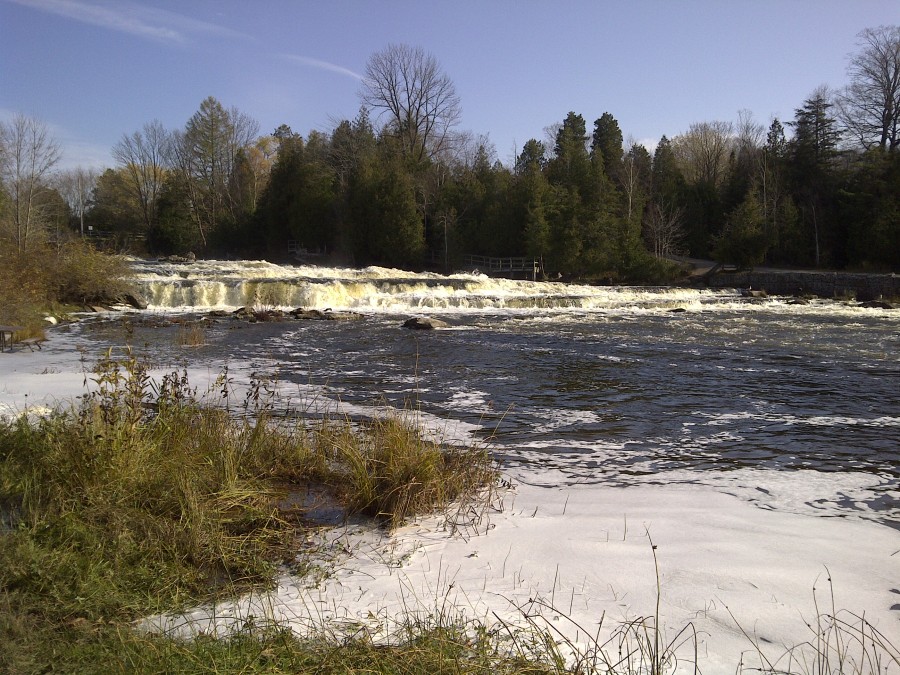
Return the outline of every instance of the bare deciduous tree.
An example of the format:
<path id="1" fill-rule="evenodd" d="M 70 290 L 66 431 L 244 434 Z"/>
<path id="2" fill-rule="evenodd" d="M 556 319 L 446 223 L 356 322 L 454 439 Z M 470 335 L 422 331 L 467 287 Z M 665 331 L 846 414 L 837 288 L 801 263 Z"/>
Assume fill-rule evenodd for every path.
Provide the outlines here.
<path id="1" fill-rule="evenodd" d="M 765 127 L 754 119 L 752 111 L 748 109 L 742 109 L 738 111 L 738 119 L 735 129 L 736 142 L 740 153 L 753 154 L 762 147 L 766 132 Z"/>
<path id="2" fill-rule="evenodd" d="M 660 201 L 650 204 L 645 213 L 644 224 L 644 236 L 648 246 L 654 255 L 658 258 L 665 258 L 678 254 L 685 235 L 683 224 L 683 212 L 681 208 Z"/>
<path id="3" fill-rule="evenodd" d="M 672 139 L 672 147 L 683 174 L 691 183 L 705 183 L 716 186 L 724 179 L 732 138 L 733 126 L 731 122 L 714 121 L 690 124 L 689 131 Z"/>
<path id="4" fill-rule="evenodd" d="M 158 199 L 164 182 L 167 169 L 167 151 L 171 136 L 157 119 L 144 125 L 142 131 L 137 131 L 130 135 L 125 134 L 112 148 L 112 155 L 119 164 L 128 180 L 127 185 L 140 207 L 144 227 L 150 229 L 156 222 Z"/>
<path id="5" fill-rule="evenodd" d="M 388 116 L 387 125 L 398 137 L 405 155 L 417 161 L 431 157 L 441 151 L 461 116 L 460 101 L 452 81 L 441 69 L 435 57 L 421 48 L 402 45 L 391 45 L 370 57 L 360 95 L 364 104 L 371 109 Z"/>
<path id="6" fill-rule="evenodd" d="M 866 148 L 877 147 L 893 151 L 900 145 L 900 26 L 881 26 L 862 31 L 859 36 L 860 51 L 851 56 L 848 67 L 850 83 L 837 97 L 837 107 L 838 117 L 850 135 Z"/>
<path id="7" fill-rule="evenodd" d="M 44 216 L 38 194 L 49 182 L 50 174 L 60 157 L 59 145 L 49 134 L 47 127 L 41 122 L 17 113 L 9 123 L 0 123 L 0 184 L 9 195 L 10 207 L 9 220 L 4 224 L 19 251 L 24 253 L 41 232 Z"/>
<path id="8" fill-rule="evenodd" d="M 454 133 L 452 139 L 442 157 L 443 161 L 454 168 L 473 169 L 478 162 L 486 162 L 490 167 L 497 159 L 496 149 L 488 134 L 475 134 L 469 131 Z"/>
<path id="9" fill-rule="evenodd" d="M 59 192 L 68 205 L 71 212 L 79 221 L 81 236 L 84 236 L 84 216 L 92 197 L 92 194 L 98 178 L 98 172 L 92 168 L 77 167 L 77 168 L 61 172 L 57 177 L 56 184 Z"/>

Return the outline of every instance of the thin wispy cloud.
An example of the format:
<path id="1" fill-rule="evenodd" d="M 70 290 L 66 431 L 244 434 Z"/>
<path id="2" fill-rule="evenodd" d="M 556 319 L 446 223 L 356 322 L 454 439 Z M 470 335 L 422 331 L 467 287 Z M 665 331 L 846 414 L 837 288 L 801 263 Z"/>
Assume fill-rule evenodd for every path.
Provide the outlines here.
<path id="1" fill-rule="evenodd" d="M 351 70 L 341 66 L 325 61 L 308 57 L 289 54 L 283 54 L 282 57 L 288 60 L 299 64 L 305 66 L 336 73 L 353 78 L 360 81 L 364 79 L 363 76 Z"/>
<path id="2" fill-rule="evenodd" d="M 30 8 L 110 30 L 159 41 L 182 44 L 187 43 L 190 37 L 199 34 L 208 34 L 229 37 L 248 37 L 238 32 L 212 23 L 198 20 L 165 10 L 148 7 L 135 3 L 123 2 L 112 5 L 103 5 L 81 0 L 7 0 Z"/>

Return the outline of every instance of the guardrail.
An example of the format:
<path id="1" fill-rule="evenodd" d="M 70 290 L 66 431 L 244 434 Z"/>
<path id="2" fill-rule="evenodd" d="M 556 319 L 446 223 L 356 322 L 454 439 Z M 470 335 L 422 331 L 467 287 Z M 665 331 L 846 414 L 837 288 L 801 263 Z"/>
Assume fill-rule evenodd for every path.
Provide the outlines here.
<path id="1" fill-rule="evenodd" d="M 474 268 L 487 274 L 500 276 L 520 272 L 529 274 L 535 281 L 543 272 L 542 259 L 530 257 L 494 257 L 474 255 L 465 255 L 464 260 L 466 268 Z"/>

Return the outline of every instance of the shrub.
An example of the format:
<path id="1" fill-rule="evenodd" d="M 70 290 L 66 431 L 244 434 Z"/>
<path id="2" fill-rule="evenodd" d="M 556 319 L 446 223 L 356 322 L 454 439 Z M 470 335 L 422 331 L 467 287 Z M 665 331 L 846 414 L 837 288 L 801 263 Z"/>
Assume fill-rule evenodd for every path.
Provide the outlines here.
<path id="1" fill-rule="evenodd" d="M 41 329 L 42 313 L 57 303 L 81 304 L 115 299 L 127 289 L 128 268 L 122 258 L 96 251 L 90 244 L 80 239 L 71 239 L 55 247 L 45 243 L 35 246 L 22 253 L 7 241 L 0 241 L 0 323 L 22 325 L 32 330 Z"/>

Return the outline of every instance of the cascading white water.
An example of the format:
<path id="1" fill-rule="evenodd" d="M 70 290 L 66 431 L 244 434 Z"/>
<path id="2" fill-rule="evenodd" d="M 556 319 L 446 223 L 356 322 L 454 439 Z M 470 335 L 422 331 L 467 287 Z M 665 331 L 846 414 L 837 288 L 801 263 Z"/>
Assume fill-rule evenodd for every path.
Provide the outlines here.
<path id="1" fill-rule="evenodd" d="M 665 309 L 677 306 L 696 306 L 735 298 L 735 292 L 727 290 L 712 291 L 680 288 L 600 287 L 552 282 L 538 282 L 492 278 L 479 273 L 459 273 L 447 276 L 376 267 L 362 269 L 282 266 L 262 261 L 221 261 L 208 260 L 185 264 L 175 263 L 134 261 L 135 279 L 153 309 L 200 309 L 252 307 L 326 309 L 374 312 L 517 310 L 585 310 L 627 307 L 637 309 Z"/>

